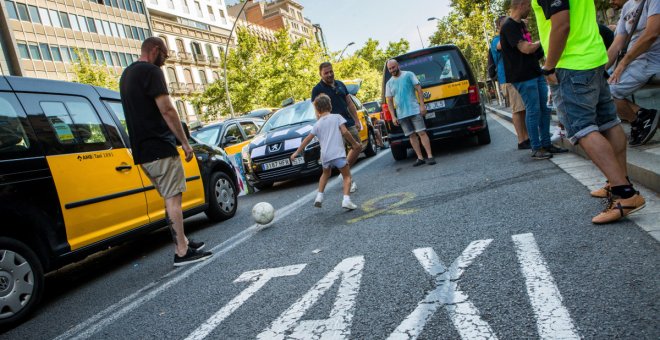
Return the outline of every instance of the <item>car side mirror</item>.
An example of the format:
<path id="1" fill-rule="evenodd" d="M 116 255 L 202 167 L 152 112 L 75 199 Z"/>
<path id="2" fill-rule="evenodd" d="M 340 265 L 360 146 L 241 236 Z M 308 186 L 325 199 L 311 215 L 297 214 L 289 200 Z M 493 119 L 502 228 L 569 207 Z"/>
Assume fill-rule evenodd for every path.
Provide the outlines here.
<path id="1" fill-rule="evenodd" d="M 225 146 L 235 144 L 238 142 L 238 138 L 234 136 L 225 136 L 222 144 Z"/>

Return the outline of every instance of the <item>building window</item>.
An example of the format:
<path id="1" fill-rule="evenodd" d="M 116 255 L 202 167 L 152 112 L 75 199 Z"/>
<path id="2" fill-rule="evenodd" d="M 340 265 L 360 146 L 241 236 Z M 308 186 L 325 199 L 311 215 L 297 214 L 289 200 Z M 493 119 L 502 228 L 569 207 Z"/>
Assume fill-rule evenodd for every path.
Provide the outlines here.
<path id="1" fill-rule="evenodd" d="M 178 113 L 179 113 L 180 118 L 187 121 L 186 117 L 187 115 L 185 104 L 180 100 L 179 99 L 176 103 Z"/>
<path id="2" fill-rule="evenodd" d="M 38 9 L 43 26 L 44 25 L 52 26 L 47 9 L 42 8 L 38 8 Z"/>
<path id="3" fill-rule="evenodd" d="M 112 59 L 111 53 L 108 51 L 104 51 L 106 52 L 103 52 L 105 58 L 106 64 L 110 66 L 114 66 L 114 63 Z"/>
<path id="4" fill-rule="evenodd" d="M 93 19 L 94 23 L 95 23 L 96 29 L 97 30 L 99 34 L 101 34 L 105 35 L 106 33 L 104 30 L 103 25 L 101 20 L 97 19 Z"/>
<path id="5" fill-rule="evenodd" d="M 181 39 L 176 39 L 176 44 L 178 53 L 179 52 L 186 52 L 185 49 L 183 42 Z"/>
<path id="6" fill-rule="evenodd" d="M 49 14 L 51 22 L 54 27 L 60 27 L 61 29 L 61 24 L 59 19 L 59 15 L 57 11 L 51 10 L 49 10 Z"/>
<path id="7" fill-rule="evenodd" d="M 33 23 L 37 23 L 41 24 L 38 8 L 35 6 L 30 5 L 29 8 L 30 16 Z"/>
<path id="8" fill-rule="evenodd" d="M 18 10 L 18 15 L 20 19 L 21 20 L 26 21 L 30 21 L 30 20 L 27 7 L 26 5 L 21 3 L 17 3 L 16 5 Z"/>
<path id="9" fill-rule="evenodd" d="M 84 57 L 85 52 L 86 54 L 89 59 L 90 63 L 96 64 L 102 62 L 99 60 L 97 60 L 96 53 L 96 51 L 91 49 L 87 49 L 86 51 L 84 50 L 79 51 L 84 55 L 82 55 L 83 59 Z"/>
<path id="10" fill-rule="evenodd" d="M 119 57 L 121 66 L 123 67 L 127 67 L 128 65 L 126 57 L 127 56 L 123 53 L 119 53 Z"/>
<path id="11" fill-rule="evenodd" d="M 213 71 L 213 81 L 216 81 L 220 79 L 219 73 L 217 71 Z"/>
<path id="12" fill-rule="evenodd" d="M 106 36 L 112 36 L 112 33 L 110 27 L 109 22 L 105 21 L 102 21 L 103 28 Z"/>
<path id="13" fill-rule="evenodd" d="M 178 83 L 178 80 L 176 74 L 175 69 L 171 67 L 168 67 L 167 69 L 167 73 L 169 81 L 172 83 Z"/>
<path id="14" fill-rule="evenodd" d="M 69 63 L 71 61 L 71 57 L 69 52 L 69 48 L 63 46 L 61 47 L 60 48 L 61 54 L 63 62 Z"/>
<path id="15" fill-rule="evenodd" d="M 29 47 L 31 58 L 35 60 L 40 60 L 42 59 L 40 49 L 39 51 L 39 46 L 35 44 L 30 44 Z"/>
<path id="16" fill-rule="evenodd" d="M 78 53 L 81 53 L 74 48 L 73 47 L 69 47 L 70 56 L 72 61 L 77 63 L 78 62 L 80 61 L 80 58 Z"/>
<path id="17" fill-rule="evenodd" d="M 27 44 L 23 43 L 19 43 L 17 44 L 18 46 L 19 54 L 22 59 L 30 59 L 30 56 Z"/>
<path id="18" fill-rule="evenodd" d="M 89 32 L 93 33 L 97 33 L 98 32 L 96 26 L 94 19 L 92 18 L 87 17 L 86 20 L 87 20 L 87 24 L 89 31 Z"/>
<path id="19" fill-rule="evenodd" d="M 138 13 L 143 14 L 145 14 L 144 7 L 144 6 L 142 2 L 143 1 L 137 1 L 138 11 Z"/>
<path id="20" fill-rule="evenodd" d="M 133 38 L 137 40 L 137 39 L 141 39 L 139 37 L 139 35 L 137 27 L 131 27 L 131 29 L 133 33 Z"/>
<path id="21" fill-rule="evenodd" d="M 15 7 L 14 2 L 12 1 L 5 0 L 5 5 L 8 11 L 9 18 L 18 20 L 18 14 Z"/>
<path id="22" fill-rule="evenodd" d="M 206 44 L 206 51 L 209 58 L 214 57 L 214 55 L 212 47 L 210 44 Z"/>
<path id="23" fill-rule="evenodd" d="M 117 27 L 117 24 L 115 23 L 110 23 L 110 27 L 112 32 L 112 35 L 115 37 L 120 37 Z"/>
<path id="24" fill-rule="evenodd" d="M 62 57 L 58 46 L 51 46 L 50 48 L 53 61 L 60 62 L 62 62 Z"/>
<path id="25" fill-rule="evenodd" d="M 196 11 L 197 16 L 201 17 L 203 16 L 201 6 L 199 1 L 195 1 L 195 5 Z"/>
<path id="26" fill-rule="evenodd" d="M 187 0 L 181 0 L 182 5 L 184 13 L 189 14 L 190 12 L 188 5 Z"/>
<path id="27" fill-rule="evenodd" d="M 39 44 L 43 60 L 52 60 L 52 58 L 48 44 L 42 43 L 40 44 Z"/>
<path id="28" fill-rule="evenodd" d="M 67 13 L 61 12 L 59 12 L 60 21 L 63 27 L 66 28 L 71 28 L 71 25 Z"/>
<path id="29" fill-rule="evenodd" d="M 82 32 L 89 32 L 89 30 L 87 24 L 86 18 L 82 16 L 78 16 L 77 18 L 78 20 L 79 26 Z"/>
<path id="30" fill-rule="evenodd" d="M 103 52 L 99 50 L 95 50 L 96 58 L 98 64 L 103 64 L 108 65 L 108 60 L 105 59 L 104 56 Z"/>
<path id="31" fill-rule="evenodd" d="M 191 49 L 193 53 L 193 54 L 197 55 L 201 55 L 202 53 L 201 47 L 199 43 L 195 42 L 191 42 Z"/>
<path id="32" fill-rule="evenodd" d="M 76 31 L 80 31 L 79 23 L 78 18 L 76 15 L 72 14 L 68 14 L 70 23 L 72 28 Z"/>
<path id="33" fill-rule="evenodd" d="M 112 52 L 111 55 L 112 55 L 113 65 L 117 66 L 121 66 L 121 64 L 118 53 L 116 52 Z"/>
<path id="34" fill-rule="evenodd" d="M 203 70 L 199 70 L 199 73 L 201 84 L 206 85 L 208 84 L 208 78 L 207 80 L 206 72 Z"/>
<path id="35" fill-rule="evenodd" d="M 215 21 L 215 15 L 213 11 L 213 8 L 211 6 L 207 6 L 209 17 L 210 21 Z"/>

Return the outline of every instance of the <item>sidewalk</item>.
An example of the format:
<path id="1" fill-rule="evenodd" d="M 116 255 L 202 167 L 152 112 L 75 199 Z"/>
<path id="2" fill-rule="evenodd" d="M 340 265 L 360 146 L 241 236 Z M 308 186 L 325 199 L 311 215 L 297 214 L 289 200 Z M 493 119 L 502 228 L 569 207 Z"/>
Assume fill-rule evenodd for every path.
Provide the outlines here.
<path id="1" fill-rule="evenodd" d="M 660 193 L 660 132 L 656 132 L 653 138 L 649 142 L 642 146 L 636 147 L 628 147 L 627 153 L 628 173 L 632 180 L 652 190 L 657 193 Z M 512 118 L 511 109 L 500 106 L 495 102 L 490 104 L 485 104 L 486 108 L 489 112 L 497 115 L 511 122 Z M 572 145 L 567 139 L 563 138 L 560 143 L 562 147 L 569 149 L 571 152 L 588 159 L 587 155 L 581 147 Z M 557 117 L 553 114 L 551 125 L 551 132 L 557 125 Z M 625 123 L 622 126 L 628 135 L 630 129 L 629 124 Z"/>

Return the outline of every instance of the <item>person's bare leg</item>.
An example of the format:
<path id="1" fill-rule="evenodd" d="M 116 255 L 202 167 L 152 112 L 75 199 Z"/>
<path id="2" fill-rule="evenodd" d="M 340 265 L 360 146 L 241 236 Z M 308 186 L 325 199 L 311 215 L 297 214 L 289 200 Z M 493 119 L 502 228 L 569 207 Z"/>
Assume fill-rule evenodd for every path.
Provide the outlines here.
<path id="1" fill-rule="evenodd" d="M 625 120 L 630 123 L 636 120 L 638 115 L 635 113 L 639 111 L 640 107 L 624 99 L 614 99 L 614 100 L 619 117 Z"/>
<path id="2" fill-rule="evenodd" d="M 352 178 L 350 171 L 350 167 L 349 166 L 345 166 L 342 168 L 338 169 L 340 172 L 342 176 L 343 180 L 343 195 L 347 196 L 350 195 L 350 189 Z"/>
<path id="3" fill-rule="evenodd" d="M 331 172 L 332 172 L 331 168 L 323 168 L 322 174 L 319 180 L 319 186 L 318 191 L 319 193 L 323 193 L 327 184 L 328 181 L 331 176 Z"/>
<path id="4" fill-rule="evenodd" d="M 601 133 L 593 132 L 579 140 L 579 144 L 585 151 L 589 157 L 605 176 L 609 182 L 611 186 L 615 186 L 628 185 L 625 171 L 621 166 L 615 154 L 614 149 L 608 140 Z M 616 136 L 613 138 L 621 138 Z"/>
<path id="5" fill-rule="evenodd" d="M 352 148 L 351 148 L 348 153 L 347 158 L 347 162 L 349 166 L 351 166 L 355 164 L 358 158 L 361 151 L 362 150 L 356 150 Z"/>
<path id="6" fill-rule="evenodd" d="M 424 131 L 420 131 L 422 132 L 417 133 L 426 152 L 427 156 L 427 158 L 432 158 L 433 156 L 431 147 L 430 140 L 427 133 Z"/>
<path id="7" fill-rule="evenodd" d="M 423 160 L 424 160 L 424 158 L 421 151 L 419 138 L 416 133 L 414 133 L 410 135 L 410 142 L 413 149 L 418 159 Z"/>
<path id="8" fill-rule="evenodd" d="M 514 127 L 518 140 L 519 144 L 528 139 L 527 131 L 525 123 L 525 110 L 518 112 L 512 113 L 512 119 Z"/>
<path id="9" fill-rule="evenodd" d="M 614 127 L 602 132 L 603 136 L 607 139 L 611 146 L 614 152 L 615 157 L 625 176 L 627 176 L 627 140 L 625 134 L 620 124 Z"/>
<path id="10" fill-rule="evenodd" d="M 183 256 L 187 253 L 188 245 L 188 241 L 185 235 L 184 230 L 182 209 L 181 205 L 182 199 L 182 193 L 175 196 L 165 199 L 166 211 L 171 222 L 170 229 L 172 234 L 176 255 Z"/>

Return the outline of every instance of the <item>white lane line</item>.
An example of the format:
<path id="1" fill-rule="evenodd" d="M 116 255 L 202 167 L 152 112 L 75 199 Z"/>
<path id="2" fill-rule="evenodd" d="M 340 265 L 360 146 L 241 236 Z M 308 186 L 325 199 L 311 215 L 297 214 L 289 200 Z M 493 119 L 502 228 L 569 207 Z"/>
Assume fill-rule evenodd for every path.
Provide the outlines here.
<path id="1" fill-rule="evenodd" d="M 120 318 L 157 296 L 184 279 L 213 262 L 225 253 L 254 236 L 262 227 L 255 224 L 211 249 L 215 256 L 207 260 L 194 265 L 183 271 L 175 270 L 142 288 L 77 325 L 55 338 L 55 340 L 74 339 L 87 339 Z M 314 198 L 316 194 L 316 189 L 299 199 L 276 211 L 276 216 L 271 225 L 285 217 L 308 201 Z M 353 175 L 388 153 L 384 152 L 362 162 L 352 171 Z M 331 188 L 341 183 L 341 178 L 337 178 L 329 182 L 327 188 Z"/>
<path id="2" fill-rule="evenodd" d="M 306 264 L 299 264 L 290 266 L 258 270 L 246 272 L 239 276 L 234 282 L 253 282 L 250 286 L 244 290 L 201 325 L 186 338 L 186 340 L 198 340 L 203 339 L 209 334 L 226 318 L 239 308 L 245 302 L 272 279 L 278 277 L 289 276 L 293 276 L 297 275 L 305 268 Z"/>
<path id="3" fill-rule="evenodd" d="M 479 311 L 469 299 L 468 295 L 459 289 L 458 283 L 464 271 L 485 249 L 491 243 L 493 239 L 473 241 L 453 263 L 449 268 L 445 267 L 434 250 L 430 248 L 420 248 L 412 251 L 427 273 L 435 278 L 436 288 L 427 294 L 423 300 L 419 302 L 416 308 L 393 332 L 387 340 L 412 340 L 418 338 L 426 325 L 440 306 L 444 306 L 451 320 L 462 339 L 498 339 L 487 322 L 481 319 Z"/>
<path id="4" fill-rule="evenodd" d="M 539 336 L 542 339 L 580 339 L 573 322 L 567 309 L 563 306 L 561 294 L 552 276 L 533 236 L 531 233 L 511 236 L 515 246 L 521 270 L 525 278 L 527 292 L 536 317 Z"/>
<path id="5" fill-rule="evenodd" d="M 256 336 L 260 340 L 309 339 L 349 339 L 356 299 L 359 289 L 365 261 L 364 256 L 358 256 L 345 259 L 341 262 L 330 272 L 315 284 L 308 292 L 285 311 L 266 329 Z M 329 318 L 320 320 L 300 320 L 305 314 L 334 284 L 341 277 L 341 282 L 338 289 L 336 298 L 332 309 Z"/>

